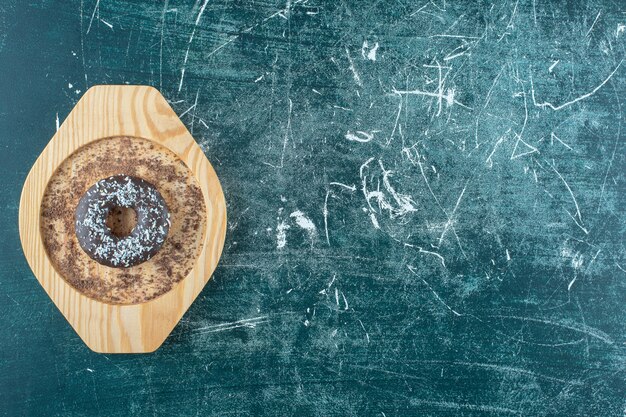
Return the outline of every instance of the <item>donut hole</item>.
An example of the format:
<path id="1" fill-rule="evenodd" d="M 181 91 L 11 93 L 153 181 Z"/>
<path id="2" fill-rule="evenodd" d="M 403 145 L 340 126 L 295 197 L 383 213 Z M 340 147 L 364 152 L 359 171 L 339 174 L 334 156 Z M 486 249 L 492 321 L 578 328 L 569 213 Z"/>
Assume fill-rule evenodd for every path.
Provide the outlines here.
<path id="1" fill-rule="evenodd" d="M 137 213 L 133 208 L 116 206 L 110 210 L 106 220 L 106 224 L 112 234 L 120 238 L 125 237 L 131 234 L 137 224 Z"/>

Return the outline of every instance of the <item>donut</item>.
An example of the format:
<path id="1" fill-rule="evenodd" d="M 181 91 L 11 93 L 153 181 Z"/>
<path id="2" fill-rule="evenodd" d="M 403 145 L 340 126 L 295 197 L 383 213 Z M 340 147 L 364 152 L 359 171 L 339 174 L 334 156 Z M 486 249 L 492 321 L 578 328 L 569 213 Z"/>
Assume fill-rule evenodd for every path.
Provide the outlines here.
<path id="1" fill-rule="evenodd" d="M 164 243 L 171 225 L 169 212 L 163 197 L 153 185 L 140 178 L 127 175 L 114 175 L 99 181 L 88 189 L 79 202 L 75 212 L 75 232 L 79 244 L 86 254 L 100 264 L 117 268 L 128 268 L 145 262 L 157 253 Z M 113 210 L 127 208 L 134 210 L 136 214 L 136 225 L 127 236 L 117 236 L 107 224 L 107 219 Z"/>

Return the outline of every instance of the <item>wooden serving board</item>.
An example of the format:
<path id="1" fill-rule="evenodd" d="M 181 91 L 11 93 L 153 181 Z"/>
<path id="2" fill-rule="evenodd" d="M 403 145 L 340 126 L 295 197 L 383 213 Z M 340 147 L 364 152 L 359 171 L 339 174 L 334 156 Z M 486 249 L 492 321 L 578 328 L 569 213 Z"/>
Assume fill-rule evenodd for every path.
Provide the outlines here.
<path id="1" fill-rule="evenodd" d="M 226 203 L 218 177 L 201 149 L 164 98 L 156 89 L 146 86 L 96 86 L 89 89 L 77 104 L 33 165 L 23 187 L 19 212 L 19 230 L 24 253 L 33 272 L 51 299 L 87 345 L 94 351 L 105 353 L 137 353 L 154 351 L 161 345 L 210 278 L 218 262 L 224 245 L 226 226 Z M 131 136 L 150 140 L 171 150 L 186 164 L 196 178 L 201 188 L 206 210 L 207 224 L 199 257 L 190 273 L 171 290 L 159 297 L 141 304 L 125 305 L 110 304 L 87 297 L 68 284 L 56 270 L 47 255 L 40 232 L 41 202 L 49 180 L 62 162 L 80 147 L 101 139 L 116 136 Z"/>

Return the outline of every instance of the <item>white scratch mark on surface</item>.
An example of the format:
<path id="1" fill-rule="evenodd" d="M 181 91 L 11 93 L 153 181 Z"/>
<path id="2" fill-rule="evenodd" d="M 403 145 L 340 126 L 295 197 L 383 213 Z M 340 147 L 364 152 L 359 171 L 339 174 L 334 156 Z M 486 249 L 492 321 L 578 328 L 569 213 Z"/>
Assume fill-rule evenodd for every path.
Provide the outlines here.
<path id="1" fill-rule="evenodd" d="M 492 95 L 494 89 L 502 75 L 507 65 L 508 64 L 503 64 L 498 74 L 491 85 L 486 96 L 485 102 L 483 106 L 484 110 L 488 105 L 491 99 L 491 95 Z"/>
<path id="2" fill-rule="evenodd" d="M 524 141 L 522 138 L 527 125 L 528 119 L 528 111 L 526 95 L 525 91 L 516 94 L 515 96 L 522 95 L 524 100 L 524 112 L 525 116 L 524 118 L 523 125 L 520 132 L 516 135 L 518 139 L 515 145 L 512 153 L 510 159 L 513 160 L 525 155 L 531 154 L 536 152 L 539 153 L 538 149 Z M 518 154 L 515 154 L 518 148 L 520 141 L 525 145 L 527 150 Z"/>
<path id="3" fill-rule="evenodd" d="M 5 294 L 9 299 L 17 305 L 20 306 L 20 303 L 8 294 Z"/>
<path id="4" fill-rule="evenodd" d="M 525 321 L 530 322 L 539 323 L 571 330 L 579 333 L 586 334 L 602 341 L 608 344 L 614 344 L 614 342 L 609 335 L 601 331 L 590 326 L 576 323 L 572 324 L 568 323 L 557 322 L 545 319 L 539 318 L 515 316 L 499 315 L 488 316 L 490 317 L 513 320 Z"/>
<path id="5" fill-rule="evenodd" d="M 370 48 L 368 43 L 366 39 L 363 44 L 361 51 L 362 57 L 371 61 L 376 61 L 376 56 L 379 45 L 377 41 L 371 48 Z"/>
<path id="6" fill-rule="evenodd" d="M 421 156 L 416 148 L 412 146 L 412 148 L 404 148 L 402 151 L 413 165 L 417 165 L 420 169 L 421 175 L 428 189 L 436 204 L 444 215 L 446 216 L 447 221 L 452 222 L 452 218 L 443 207 L 435 194 L 432 189 L 426 175 L 424 171 L 423 164 L 421 160 Z M 454 227 L 451 225 L 456 238 L 460 249 L 462 254 L 467 258 Z M 417 157 L 412 157 L 411 149 L 415 151 Z M 432 170 L 436 173 L 436 169 L 431 165 Z"/>
<path id="7" fill-rule="evenodd" d="M 276 235 L 277 245 L 277 249 L 281 249 L 285 247 L 287 242 L 286 231 L 291 228 L 290 227 L 284 220 L 278 224 L 276 229 L 277 231 Z"/>
<path id="8" fill-rule="evenodd" d="M 440 261 L 443 267 L 446 268 L 445 262 L 445 258 L 443 256 L 436 252 L 423 249 L 422 247 L 417 247 L 417 248 L 420 253 L 429 254 L 437 257 Z M 409 244 L 408 244 L 404 244 L 408 246 L 414 246 Z"/>
<path id="9" fill-rule="evenodd" d="M 591 26 L 586 34 L 588 37 L 593 30 L 595 26 L 595 25 L 599 18 L 601 13 L 601 11 L 599 11 L 596 16 L 594 21 L 593 22 Z"/>
<path id="10" fill-rule="evenodd" d="M 370 338 L 368 333 L 365 328 L 365 327 L 360 319 L 357 319 L 357 320 L 360 324 L 360 325 L 363 330 L 365 334 L 368 345 L 370 342 Z M 384 413 L 382 413 L 383 415 L 384 417 Z"/>
<path id="11" fill-rule="evenodd" d="M 467 180 L 465 185 L 458 198 L 454 208 L 449 217 L 439 238 L 437 247 L 440 247 L 444 237 L 452 223 L 454 219 L 455 214 L 459 206 L 467 187 L 469 180 Z"/>
<path id="12" fill-rule="evenodd" d="M 354 185 L 350 185 L 350 186 L 343 183 L 337 182 L 331 182 L 328 184 L 339 186 L 347 189 L 353 192 L 357 191 L 356 190 L 356 186 Z"/>
<path id="13" fill-rule="evenodd" d="M 192 135 L 194 132 L 194 127 L 195 123 L 197 106 L 198 102 L 199 94 L 199 89 L 198 89 L 196 94 L 194 103 L 193 107 L 193 111 L 191 121 L 190 131 Z"/>
<path id="14" fill-rule="evenodd" d="M 514 27 L 514 19 L 516 15 L 518 6 L 519 0 L 516 0 L 510 19 L 505 29 L 505 30 L 498 40 L 499 43 L 508 33 L 509 35 L 509 29 L 513 29 Z"/>
<path id="15" fill-rule="evenodd" d="M 589 234 L 589 232 L 584 226 L 582 222 L 583 221 L 580 221 L 573 215 L 568 211 L 570 210 L 565 209 L 566 213 L 570 216 L 575 223 L 585 234 Z"/>
<path id="16" fill-rule="evenodd" d="M 527 155 L 535 153 L 539 153 L 538 149 L 535 147 L 529 144 L 525 141 L 518 134 L 518 139 L 511 155 L 510 160 L 513 160 L 521 157 Z M 520 150 L 520 153 L 517 153 L 517 152 L 520 142 L 525 146 L 524 151 Z"/>
<path id="17" fill-rule="evenodd" d="M 342 298 L 344 303 L 344 311 L 346 311 L 350 308 L 349 307 L 347 300 L 343 291 L 341 291 Z"/>
<path id="18" fill-rule="evenodd" d="M 463 107 L 467 107 L 455 99 L 455 90 L 450 88 L 446 89 L 444 94 L 443 82 L 440 82 L 437 92 L 433 92 L 423 91 L 417 89 L 413 90 L 397 90 L 394 86 L 392 91 L 394 94 L 401 95 L 407 94 L 408 95 L 416 95 L 435 98 L 438 100 L 438 109 L 437 116 L 441 115 L 441 104 L 444 99 L 448 108 L 454 104 L 459 105 Z"/>
<path id="19" fill-rule="evenodd" d="M 365 170 L 374 159 L 373 157 L 362 164 L 359 170 L 360 177 L 362 181 L 362 191 L 371 213 L 377 212 L 372 205 L 371 200 L 376 199 L 380 211 L 385 210 L 389 211 L 390 218 L 402 217 L 408 213 L 416 211 L 415 203 L 410 196 L 403 194 L 397 192 L 391 184 L 389 180 L 393 171 L 387 171 L 384 167 L 381 160 L 378 161 L 383 174 L 383 185 L 386 191 L 390 194 L 397 205 L 397 208 L 390 202 L 385 194 L 379 188 L 373 191 L 369 191 L 367 187 L 368 183 L 367 175 L 365 174 Z M 377 222 L 372 221 L 376 227 Z"/>
<path id="20" fill-rule="evenodd" d="M 598 249 L 594 256 L 592 258 L 588 265 L 586 270 L 588 270 L 595 261 L 595 260 L 601 251 L 601 249 Z"/>
<path id="21" fill-rule="evenodd" d="M 457 411 L 452 415 L 457 415 L 466 414 L 459 411 L 462 410 L 467 410 L 493 414 L 498 415 L 507 414 L 524 415 L 523 411 L 508 408 L 488 405 L 474 404 L 464 402 L 444 401 L 440 401 L 429 399 L 411 398 L 411 404 L 434 406 Z"/>
<path id="22" fill-rule="evenodd" d="M 434 295 L 439 302 L 443 305 L 456 316 L 457 316 L 459 317 L 463 315 L 459 313 L 453 309 L 447 304 L 441 298 L 434 290 L 430 285 L 430 284 L 417 274 L 414 267 L 407 265 L 408 269 L 414 274 L 419 277 L 430 290 Z"/>
<path id="23" fill-rule="evenodd" d="M 350 130 L 345 134 L 345 138 L 350 141 L 354 141 L 362 143 L 366 143 L 371 141 L 374 137 L 373 133 L 369 133 L 364 131 L 357 131 L 353 134 Z"/>
<path id="24" fill-rule="evenodd" d="M 262 162 L 265 164 L 274 168 L 280 169 L 284 168 L 284 161 L 286 150 L 287 145 L 292 132 L 291 127 L 291 120 L 292 116 L 293 104 L 291 98 L 288 98 L 289 105 L 287 117 L 287 124 L 285 128 L 285 132 L 283 138 L 283 144 L 281 154 L 280 165 L 276 165 L 266 162 Z"/>
<path id="25" fill-rule="evenodd" d="M 163 9 L 161 17 L 161 32 L 160 41 L 159 64 L 159 86 L 161 91 L 163 90 L 162 85 L 162 81 L 163 47 L 165 22 L 165 21 L 169 0 L 165 0 Z"/>
<path id="26" fill-rule="evenodd" d="M 269 316 L 258 316 L 253 318 L 237 320 L 237 321 L 222 323 L 220 324 L 207 326 L 195 329 L 192 331 L 195 333 L 203 334 L 230 330 L 243 327 L 250 328 L 255 328 L 259 324 L 265 323 L 269 321 Z"/>
<path id="27" fill-rule="evenodd" d="M 568 149 L 573 151 L 573 150 L 568 144 L 563 141 L 553 132 L 551 132 L 551 138 L 552 144 L 554 139 L 555 139 Z"/>
<path id="28" fill-rule="evenodd" d="M 328 208 L 328 199 L 331 191 L 327 191 L 325 198 L 323 209 L 324 226 L 326 239 L 328 246 L 330 246 L 329 236 L 328 227 L 328 213 L 329 215 Z"/>
<path id="29" fill-rule="evenodd" d="M 184 116 L 196 107 L 197 103 L 195 103 L 182 113 L 179 117 L 180 118 L 182 118 Z"/>
<path id="30" fill-rule="evenodd" d="M 541 374 L 522 368 L 520 368 L 504 365 L 486 363 L 472 362 L 446 362 L 442 361 L 442 363 L 448 363 L 452 365 L 457 365 L 469 367 L 476 367 L 493 370 L 497 372 L 508 373 L 510 372 L 522 374 L 529 376 L 533 378 L 538 378 L 570 385 L 583 385 L 582 382 L 574 380 L 566 380 L 546 375 Z M 435 361 L 432 363 L 439 363 L 439 361 Z"/>
<path id="31" fill-rule="evenodd" d="M 58 112 L 56 114 L 56 131 L 58 131 L 60 127 L 60 124 Z"/>
<path id="32" fill-rule="evenodd" d="M 184 58 L 183 64 L 181 70 L 181 76 L 179 84 L 178 91 L 179 92 L 181 91 L 184 79 L 185 72 L 185 68 L 187 63 L 190 49 L 192 43 L 195 35 L 195 32 L 198 26 L 202 16 L 208 3 L 208 0 L 204 0 L 203 4 L 201 6 L 198 14 L 195 20 L 194 25 L 187 46 L 186 52 Z"/>
<path id="33" fill-rule="evenodd" d="M 362 81 L 359 74 L 356 69 L 353 61 L 350 55 L 348 48 L 346 47 L 345 49 L 349 63 L 350 64 L 349 68 L 353 75 L 354 80 L 358 86 L 362 87 L 363 85 Z"/>
<path id="34" fill-rule="evenodd" d="M 211 51 L 207 56 L 207 58 L 209 58 L 231 43 L 235 41 L 239 36 L 240 35 L 233 35 L 232 37 Z M 249 32 L 249 30 L 247 30 L 243 32 Z"/>
<path id="35" fill-rule="evenodd" d="M 334 283 L 336 280 L 336 276 L 337 278 L 336 274 L 333 274 L 333 276 L 331 280 L 327 285 L 327 288 L 325 289 L 330 289 L 330 288 Z"/>
<path id="36" fill-rule="evenodd" d="M 551 74 L 553 71 L 553 70 L 560 61 L 561 60 L 557 60 L 553 62 L 548 69 L 548 70 Z"/>
<path id="37" fill-rule="evenodd" d="M 381 229 L 380 225 L 376 217 L 375 213 L 371 212 L 370 213 L 370 219 L 375 229 Z"/>
<path id="38" fill-rule="evenodd" d="M 567 287 L 568 293 L 571 289 L 571 288 L 577 279 L 577 274 L 569 283 Z"/>
<path id="39" fill-rule="evenodd" d="M 287 124 L 283 140 L 283 146 L 281 154 L 281 159 L 280 168 L 284 168 L 284 160 L 286 149 L 287 144 L 291 133 L 291 120 L 293 105 L 292 101 L 289 97 L 289 108 L 288 113 Z"/>
<path id="40" fill-rule="evenodd" d="M 84 8 L 84 4 L 83 0 L 81 0 L 80 5 L 80 33 L 81 55 L 85 84 L 85 88 L 88 89 L 88 80 L 86 62 L 85 58 L 84 41 L 85 36 L 83 32 Z M 72 51 L 73 55 L 76 56 L 76 54 Z"/>
<path id="41" fill-rule="evenodd" d="M 489 168 L 493 168 L 493 163 L 492 158 L 496 151 L 498 147 L 503 141 L 508 131 L 507 132 L 499 138 L 494 145 L 492 151 L 489 155 L 485 161 L 485 162 Z"/>
<path id="42" fill-rule="evenodd" d="M 99 20 L 108 27 L 112 30 L 113 30 L 113 25 L 109 23 L 103 19 L 100 18 Z"/>
<path id="43" fill-rule="evenodd" d="M 315 225 L 312 220 L 305 215 L 302 211 L 296 210 L 290 214 L 290 217 L 293 218 L 298 226 L 307 232 L 312 241 L 317 235 L 317 230 Z"/>
<path id="44" fill-rule="evenodd" d="M 449 55 L 443 58 L 443 60 L 447 62 L 448 61 L 452 60 L 458 57 L 465 55 L 466 51 L 462 51 L 452 55 Z"/>
<path id="45" fill-rule="evenodd" d="M 462 41 L 463 43 L 454 49 L 446 55 L 443 59 L 443 60 L 447 62 L 464 55 L 471 49 L 465 41 Z"/>
<path id="46" fill-rule="evenodd" d="M 412 17 L 421 12 L 429 5 L 429 2 L 426 2 L 425 4 L 418 9 L 413 12 L 408 16 L 411 17 Z"/>
<path id="47" fill-rule="evenodd" d="M 576 210 L 576 215 L 582 226 L 583 223 L 578 203 L 574 194 L 571 188 L 567 182 L 561 174 L 556 168 L 553 164 L 548 164 L 561 180 L 566 187 L 574 203 Z"/>
<path id="48" fill-rule="evenodd" d="M 619 114 L 618 121 L 618 125 L 612 154 L 607 167 L 602 185 L 598 203 L 598 207 L 597 211 L 599 214 L 604 194 L 606 184 L 609 173 L 613 165 L 613 162 L 615 159 L 616 152 L 621 138 L 622 124 L 622 116 L 621 103 L 617 90 L 613 84 L 613 89 L 615 93 L 617 99 L 618 113 Z"/>
<path id="49" fill-rule="evenodd" d="M 548 107 L 555 111 L 557 111 L 569 106 L 594 95 L 598 91 L 609 81 L 618 70 L 623 62 L 623 58 L 611 73 L 597 86 L 591 91 L 580 96 L 574 99 L 564 103 L 560 105 L 555 105 L 551 103 L 546 101 L 540 103 L 536 101 L 532 73 L 530 78 L 531 86 L 531 94 L 533 102 L 536 107 L 544 108 Z"/>
<path id="50" fill-rule="evenodd" d="M 414 206 L 415 202 L 407 195 L 398 193 L 391 184 L 389 180 L 393 173 L 394 172 L 390 170 L 386 170 L 381 160 L 379 159 L 379 165 L 383 173 L 383 184 L 385 188 L 391 195 L 399 207 L 399 212 L 401 216 L 407 213 L 417 211 L 416 207 Z"/>
<path id="51" fill-rule="evenodd" d="M 450 38 L 469 39 L 473 39 L 477 40 L 480 39 L 479 37 L 466 35 L 459 35 L 439 34 L 435 34 L 437 35 L 432 35 L 428 37 L 431 38 Z"/>
<path id="52" fill-rule="evenodd" d="M 401 95 L 400 97 L 398 111 L 395 119 L 394 126 L 390 135 L 386 143 L 388 145 L 390 144 L 392 139 L 393 139 L 395 133 L 398 126 L 399 120 L 402 110 L 402 104 L 403 100 Z"/>
<path id="53" fill-rule="evenodd" d="M 87 29 L 86 34 L 89 34 L 90 31 L 93 23 L 93 21 L 97 11 L 98 11 L 100 0 L 97 0 L 92 13 L 89 24 Z"/>

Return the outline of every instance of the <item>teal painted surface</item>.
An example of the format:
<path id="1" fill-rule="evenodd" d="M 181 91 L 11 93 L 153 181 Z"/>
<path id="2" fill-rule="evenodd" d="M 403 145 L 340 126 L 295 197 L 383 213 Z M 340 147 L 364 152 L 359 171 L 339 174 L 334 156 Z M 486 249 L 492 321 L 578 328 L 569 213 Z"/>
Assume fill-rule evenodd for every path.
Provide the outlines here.
<path id="1" fill-rule="evenodd" d="M 496 2 L 219 1 L 215 2 L 10 1 L 0 4 L 0 208 L 0 415 L 269 415 L 336 416 L 363 415 L 623 415 L 625 410 L 626 286 L 624 138 L 626 9 L 617 2 L 548 2 L 543 0 Z M 54 132 L 57 117 L 62 121 L 89 85 L 123 83 L 158 86 L 199 142 L 222 180 L 230 215 L 225 252 L 215 275 L 162 347 L 153 355 L 99 355 L 88 350 L 37 284 L 22 255 L 17 226 L 19 192 L 29 169 Z"/>

